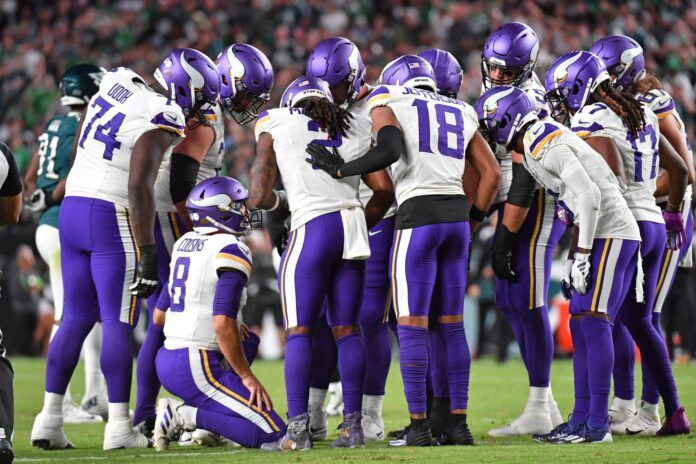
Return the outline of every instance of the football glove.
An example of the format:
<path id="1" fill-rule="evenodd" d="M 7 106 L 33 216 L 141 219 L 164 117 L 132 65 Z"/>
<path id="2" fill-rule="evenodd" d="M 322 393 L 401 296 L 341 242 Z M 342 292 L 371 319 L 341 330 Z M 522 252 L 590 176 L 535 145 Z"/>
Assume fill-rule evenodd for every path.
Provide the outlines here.
<path id="1" fill-rule="evenodd" d="M 516 234 L 510 232 L 508 228 L 501 222 L 497 227 L 492 246 L 492 267 L 497 277 L 502 280 L 511 280 L 515 279 L 516 275 L 513 269 L 514 265 L 514 257 L 512 251 L 512 245 Z"/>
<path id="2" fill-rule="evenodd" d="M 50 207 L 60 203 L 61 202 L 56 202 L 53 198 L 53 191 L 48 191 L 42 188 L 38 188 L 33 192 L 25 206 L 29 211 L 36 212 L 41 212 L 45 210 Z"/>
<path id="3" fill-rule="evenodd" d="M 564 268 L 564 272 L 560 282 L 562 295 L 566 300 L 570 300 L 572 296 L 572 292 L 571 275 L 572 267 L 574 260 L 572 259 L 567 259 Z"/>
<path id="4" fill-rule="evenodd" d="M 583 253 L 575 252 L 571 272 L 571 280 L 572 286 L 579 294 L 584 295 L 586 294 L 591 285 L 591 264 L 589 259 L 590 255 L 589 253 Z"/>
<path id="5" fill-rule="evenodd" d="M 667 247 L 674 251 L 680 250 L 686 241 L 686 237 L 683 218 L 681 211 L 670 211 L 664 210 L 662 213 L 666 228 L 667 234 Z"/>
<path id="6" fill-rule="evenodd" d="M 154 292 L 158 284 L 156 245 L 139 246 L 140 256 L 137 263 L 136 276 L 134 284 L 130 286 L 131 295 L 141 298 L 147 298 Z"/>
<path id="7" fill-rule="evenodd" d="M 306 152 L 311 156 L 305 160 L 310 163 L 315 168 L 323 170 L 336 179 L 340 179 L 341 176 L 337 174 L 341 167 L 345 164 L 343 158 L 338 153 L 335 147 L 332 147 L 332 151 L 330 151 L 325 147 L 314 142 L 307 144 Z"/>

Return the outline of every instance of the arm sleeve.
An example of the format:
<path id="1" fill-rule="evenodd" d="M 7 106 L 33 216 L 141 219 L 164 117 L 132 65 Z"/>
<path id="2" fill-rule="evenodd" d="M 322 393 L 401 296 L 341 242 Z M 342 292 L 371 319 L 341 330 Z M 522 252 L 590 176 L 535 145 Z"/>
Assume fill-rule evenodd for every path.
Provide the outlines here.
<path id="1" fill-rule="evenodd" d="M 191 191 L 195 186 L 200 164 L 194 159 L 182 153 L 173 153 L 170 162 L 171 169 L 170 176 L 170 192 L 173 203 L 178 203 L 185 200 Z"/>
<path id="2" fill-rule="evenodd" d="M 340 169 L 342 177 L 357 175 L 373 172 L 386 168 L 398 160 L 401 153 L 401 148 L 403 141 L 403 135 L 400 129 L 395 126 L 385 126 L 378 131 L 377 135 L 376 144 L 364 155 L 343 165 Z"/>
<path id="3" fill-rule="evenodd" d="M 0 143 L 0 151 L 2 151 L 2 160 L 0 160 L 0 196 L 15 196 L 22 192 L 22 184 L 13 154 L 9 147 L 1 141 Z"/>
<path id="4" fill-rule="evenodd" d="M 162 289 L 159 296 L 157 301 L 155 307 L 163 311 L 167 311 L 170 307 L 171 302 L 170 298 L 169 289 L 166 284 Z"/>
<path id="5" fill-rule="evenodd" d="M 591 249 L 593 244 L 598 222 L 599 210 L 601 206 L 601 192 L 585 170 L 573 152 L 568 148 L 558 144 L 544 158 L 546 167 L 557 174 L 565 185 L 577 199 L 577 208 L 576 215 L 579 220 L 579 237 L 578 246 L 587 249 Z"/>
<path id="6" fill-rule="evenodd" d="M 506 202 L 512 205 L 524 208 L 529 208 L 531 204 L 536 186 L 536 182 L 533 176 L 526 170 L 524 166 L 518 163 L 512 163 L 512 180 Z"/>
<path id="7" fill-rule="evenodd" d="M 213 305 L 213 315 L 224 315 L 236 320 L 240 305 L 242 294 L 247 282 L 247 277 L 243 272 L 236 270 L 229 270 L 220 273 L 214 296 Z"/>

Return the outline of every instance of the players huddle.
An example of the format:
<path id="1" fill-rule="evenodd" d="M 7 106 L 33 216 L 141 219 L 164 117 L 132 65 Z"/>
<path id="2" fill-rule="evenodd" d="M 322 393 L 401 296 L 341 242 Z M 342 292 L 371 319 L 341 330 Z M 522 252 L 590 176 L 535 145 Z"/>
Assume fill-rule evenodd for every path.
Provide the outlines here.
<path id="1" fill-rule="evenodd" d="M 141 76 L 127 68 L 84 72 L 84 87 L 71 122 L 47 125 L 32 204 L 58 232 L 64 311 L 48 354 L 44 405 L 30 433 L 33 445 L 49 450 L 72 447 L 63 430 L 67 389 L 84 341 L 99 321 L 102 327 L 101 369 L 105 378 L 108 407 L 96 388 L 82 412 L 107 416 L 103 449 L 156 447 L 160 451 L 189 432 L 198 443 L 217 444 L 227 441 L 271 451 L 308 449 L 328 435 L 323 402 L 332 370 L 339 368 L 344 400 L 344 418 L 333 447 L 359 448 L 367 440 L 384 440 L 382 406 L 390 361 L 389 324 L 398 336 L 401 371 L 411 424 L 392 435 L 391 446 L 471 445 L 475 442 L 467 424 L 470 354 L 462 322 L 471 234 L 490 213 L 499 213 L 492 248 L 497 304 L 513 327 L 529 378 L 529 398 L 522 414 L 490 436 L 534 435 L 537 441 L 553 443 L 610 442 L 613 433 L 659 435 L 687 434 L 691 428 L 679 400 L 659 322 L 659 313 L 678 266 L 688 254 L 693 227 L 690 202 L 695 171 L 683 124 L 656 76 L 646 73 L 641 46 L 624 35 L 601 38 L 589 52 L 571 52 L 554 61 L 542 85 L 533 71 L 540 45 L 532 28 L 510 22 L 491 34 L 482 51 L 483 92 L 475 108 L 457 99 L 463 72 L 452 54 L 439 49 L 399 57 L 385 66 L 375 87 L 368 86 L 358 47 L 345 38 L 326 39 L 310 54 L 306 74 L 287 86 L 279 108 L 258 112 L 270 97 L 274 71 L 264 54 L 246 43 L 229 46 L 213 61 L 195 49 L 174 49 L 151 76 Z M 278 415 L 266 390 L 251 369 L 260 340 L 236 319 L 244 304 L 253 258 L 242 237 L 260 226 L 260 210 L 266 210 L 272 241 L 282 255 L 277 276 L 287 340 L 285 371 L 288 423 Z M 546 300 L 554 248 L 568 227 L 574 234 L 561 289 L 570 302 L 575 401 L 569 420 L 564 422 L 549 385 L 553 343 Z M 246 187 L 233 178 L 218 176 L 224 150 L 224 116 L 244 125 L 254 120 L 257 151 Z M 143 299 L 148 298 L 149 328 L 137 362 L 137 403 L 132 421 L 129 409 L 132 362 L 131 334 Z M 644 382 L 640 407 L 636 410 L 633 388 L 634 339 L 641 350 Z M 164 398 L 154 408 L 161 384 L 179 399 Z M 659 397 L 664 401 L 666 422 L 659 422 Z M 614 401 L 608 405 L 614 375 Z"/>

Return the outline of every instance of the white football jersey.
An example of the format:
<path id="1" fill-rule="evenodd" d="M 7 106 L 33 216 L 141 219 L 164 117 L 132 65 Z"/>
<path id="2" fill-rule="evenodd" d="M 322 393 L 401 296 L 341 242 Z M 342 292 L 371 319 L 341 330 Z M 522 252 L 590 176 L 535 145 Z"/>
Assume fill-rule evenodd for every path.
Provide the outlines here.
<path id="1" fill-rule="evenodd" d="M 512 158 L 511 153 L 504 145 L 496 144 L 495 154 L 500 164 L 500 180 L 499 189 L 493 204 L 506 202 L 512 180 Z M 534 106 L 540 118 L 544 118 L 550 114 L 550 109 L 544 98 L 545 89 L 534 72 L 531 77 L 523 82 L 518 88 L 523 90 Z M 485 93 L 485 88 L 482 84 L 481 94 Z"/>
<path id="2" fill-rule="evenodd" d="M 310 157 L 306 151 L 308 143 L 315 141 L 329 148 L 335 147 L 342 158 L 347 162 L 364 155 L 370 147 L 370 120 L 363 117 L 356 117 L 350 121 L 351 126 L 347 134 L 338 136 L 335 140 L 330 140 L 327 133 L 321 130 L 318 123 L 305 115 L 302 109 L 294 108 L 278 108 L 265 111 L 259 114 L 255 128 L 256 141 L 264 133 L 271 133 L 278 168 L 286 192 L 291 215 L 291 226 L 293 231 L 318 216 L 350 208 L 362 208 L 358 193 L 360 176 L 353 176 L 335 180 L 323 171 L 314 168 L 305 160 Z"/>
<path id="3" fill-rule="evenodd" d="M 371 122 L 367 104 L 369 95 L 366 95 L 365 97 L 356 102 L 348 108 L 354 118 L 367 118 L 368 122 L 371 128 Z M 359 189 L 360 200 L 364 208 L 373 195 L 372 191 L 361 179 Z M 396 203 L 394 203 L 387 212 L 384 217 L 387 218 L 393 216 L 396 212 Z M 391 175 L 391 167 L 387 168 L 387 172 Z M 375 134 L 371 134 L 373 144 L 374 142 Z"/>
<path id="4" fill-rule="evenodd" d="M 167 288 L 170 296 L 170 306 L 168 310 L 164 329 L 166 349 L 193 348 L 219 350 L 213 323 L 213 303 L 218 280 L 218 270 L 240 270 L 248 279 L 252 269 L 252 257 L 249 248 L 232 234 L 204 235 L 194 231 L 189 231 L 176 241 L 173 248 L 170 266 L 170 275 Z"/>
<path id="5" fill-rule="evenodd" d="M 656 204 L 653 194 L 655 190 L 657 173 L 659 165 L 659 151 L 658 147 L 660 134 L 657 118 L 650 108 L 643 105 L 645 116 L 645 126 L 638 137 L 631 136 L 619 116 L 614 113 L 609 107 L 601 103 L 593 103 L 584 107 L 571 117 L 571 127 L 574 133 L 582 138 L 599 137 L 605 137 L 611 139 L 617 147 L 621 155 L 625 174 L 627 179 L 627 184 L 624 188 L 623 195 L 637 221 L 646 221 L 664 223 L 660 209 Z"/>
<path id="6" fill-rule="evenodd" d="M 400 158 L 392 167 L 392 176 L 394 181 L 397 205 L 401 205 L 410 198 L 427 195 L 464 195 L 462 180 L 465 164 L 465 150 L 478 129 L 478 120 L 474 109 L 464 102 L 439 95 L 429 91 L 398 86 L 383 85 L 376 88 L 369 97 L 367 109 L 371 112 L 375 107 L 388 106 L 393 112 L 400 125 L 404 139 L 404 145 Z"/>
<path id="7" fill-rule="evenodd" d="M 655 114 L 659 120 L 671 115 L 675 118 L 678 124 L 680 132 L 686 143 L 686 145 L 690 153 L 692 149 L 687 136 L 685 124 L 677 111 L 673 99 L 669 93 L 661 89 L 653 89 L 643 95 L 637 95 L 636 98 L 641 102 L 649 106 Z M 685 193 L 685 198 L 692 196 L 692 184 L 689 184 Z M 665 202 L 669 199 L 666 195 L 657 199 L 657 203 Z"/>
<path id="8" fill-rule="evenodd" d="M 140 76 L 128 68 L 117 68 L 105 74 L 97 92 L 90 101 L 79 138 L 75 160 L 67 179 L 66 196 L 78 196 L 96 198 L 112 202 L 121 206 L 128 207 L 128 182 L 131 154 L 133 147 L 141 135 L 151 130 L 162 129 L 175 135 L 163 162 L 167 162 L 172 147 L 177 144 L 184 135 L 185 118 L 180 107 L 148 86 Z"/>
<path id="9" fill-rule="evenodd" d="M 640 240 L 639 229 L 624 198 L 618 181 L 602 157 L 585 142 L 573 134 L 568 128 L 548 118 L 533 123 L 523 137 L 525 167 L 544 188 L 557 199 L 558 204 L 569 212 L 575 224 L 579 224 L 581 220 L 577 206 L 576 195 L 572 190 L 586 190 L 589 186 L 572 184 L 579 181 L 568 174 L 577 164 L 576 159 L 602 195 L 595 238 L 617 238 L 635 240 Z"/>
<path id="10" fill-rule="evenodd" d="M 222 165 L 225 147 L 224 146 L 225 124 L 220 106 L 217 104 L 209 109 L 204 111 L 206 118 L 214 132 L 214 140 L 202 161 L 199 168 L 196 180 L 197 183 L 209 178 L 216 176 Z M 157 211 L 164 212 L 174 212 L 176 209 L 171 198 L 170 187 L 170 178 L 171 166 L 169 160 L 161 165 L 155 186 L 157 206 Z"/>

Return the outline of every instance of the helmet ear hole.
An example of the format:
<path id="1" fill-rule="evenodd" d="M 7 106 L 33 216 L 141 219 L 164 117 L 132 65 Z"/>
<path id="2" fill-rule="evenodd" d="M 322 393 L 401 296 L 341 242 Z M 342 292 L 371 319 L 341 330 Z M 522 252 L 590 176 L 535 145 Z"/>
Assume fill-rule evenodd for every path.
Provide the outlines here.
<path id="1" fill-rule="evenodd" d="M 575 83 L 572 89 L 571 94 L 572 95 L 576 95 L 580 93 L 580 87 L 579 83 Z"/>

